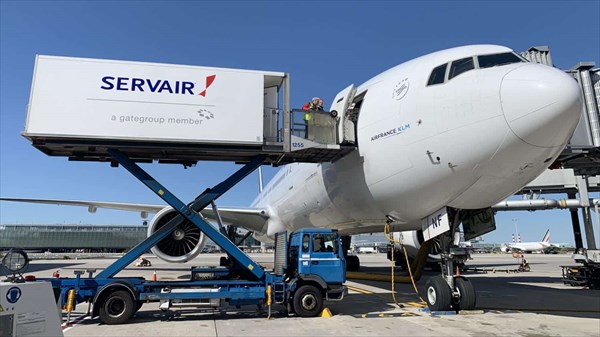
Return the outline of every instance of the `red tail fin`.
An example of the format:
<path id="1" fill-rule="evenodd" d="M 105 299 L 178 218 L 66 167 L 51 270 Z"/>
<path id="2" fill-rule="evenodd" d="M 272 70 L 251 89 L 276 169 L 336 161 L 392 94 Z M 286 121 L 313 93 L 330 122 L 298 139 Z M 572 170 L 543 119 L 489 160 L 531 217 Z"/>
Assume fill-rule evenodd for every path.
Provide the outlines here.
<path id="1" fill-rule="evenodd" d="M 549 229 L 548 229 L 545 234 L 543 238 L 542 242 L 547 243 L 551 242 L 550 241 L 550 236 Z"/>

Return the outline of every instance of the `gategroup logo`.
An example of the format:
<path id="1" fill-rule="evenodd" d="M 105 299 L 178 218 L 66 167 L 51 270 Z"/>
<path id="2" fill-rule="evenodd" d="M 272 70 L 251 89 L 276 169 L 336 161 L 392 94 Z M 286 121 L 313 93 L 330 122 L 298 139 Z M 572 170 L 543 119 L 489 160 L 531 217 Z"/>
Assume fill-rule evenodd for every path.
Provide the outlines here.
<path id="1" fill-rule="evenodd" d="M 120 91 L 143 92 L 189 95 L 197 95 L 206 97 L 208 88 L 212 85 L 216 78 L 216 75 L 210 75 L 205 77 L 205 84 L 202 90 L 197 93 L 196 85 L 194 82 L 182 81 L 172 81 L 165 79 L 158 79 L 138 78 L 126 77 L 104 76 L 101 80 L 102 82 L 101 89 L 109 91 L 113 90 Z"/>

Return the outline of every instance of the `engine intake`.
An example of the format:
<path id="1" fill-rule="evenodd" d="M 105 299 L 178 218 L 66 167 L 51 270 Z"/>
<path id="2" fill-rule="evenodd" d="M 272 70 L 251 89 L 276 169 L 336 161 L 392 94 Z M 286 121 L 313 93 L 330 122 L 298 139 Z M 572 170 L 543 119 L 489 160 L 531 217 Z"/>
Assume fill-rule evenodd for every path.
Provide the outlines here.
<path id="1" fill-rule="evenodd" d="M 204 234 L 196 225 L 186 219 L 169 235 L 157 243 L 151 250 L 153 254 L 164 261 L 176 263 L 184 263 L 194 258 L 201 252 L 204 247 L 206 238 Z M 160 229 L 179 214 L 171 207 L 166 207 L 157 213 L 152 220 L 148 228 L 148 237 Z"/>

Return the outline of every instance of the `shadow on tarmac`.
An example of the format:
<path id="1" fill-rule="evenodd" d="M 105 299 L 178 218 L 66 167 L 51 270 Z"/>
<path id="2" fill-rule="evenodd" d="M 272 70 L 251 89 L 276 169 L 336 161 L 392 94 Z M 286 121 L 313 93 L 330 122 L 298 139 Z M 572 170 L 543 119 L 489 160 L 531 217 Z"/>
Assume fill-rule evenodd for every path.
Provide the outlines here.
<path id="1" fill-rule="evenodd" d="M 265 319 L 267 316 L 267 309 L 263 306 L 260 310 L 256 310 L 256 306 L 249 305 L 238 308 L 232 306 L 226 307 L 222 310 L 208 310 L 188 309 L 163 311 L 159 310 L 144 310 L 144 307 L 122 325 L 132 325 L 160 321 L 206 321 L 236 319 Z M 381 297 L 392 299 L 390 294 L 348 294 L 342 302 L 326 302 L 324 306 L 330 309 L 334 315 L 355 316 L 376 312 L 385 312 L 397 309 L 396 305 L 391 305 Z M 281 305 L 273 305 L 271 315 L 271 317 L 275 319 L 288 317 L 287 311 L 285 307 Z M 93 319 L 84 320 L 78 324 L 82 325 L 104 325 L 97 316 Z"/>
<path id="2" fill-rule="evenodd" d="M 560 316 L 587 318 L 600 318 L 600 290 L 583 289 L 578 287 L 565 288 L 561 277 L 528 276 L 524 273 L 502 273 L 502 277 L 472 277 L 468 274 L 463 274 L 470 279 L 476 291 L 477 301 L 476 309 L 485 311 L 512 312 L 519 311 L 541 313 Z M 396 284 L 395 289 L 397 293 L 398 300 L 404 302 L 408 301 L 419 302 L 419 298 L 415 293 L 411 284 Z M 425 285 L 428 279 L 439 274 L 435 272 L 426 272 L 416 284 L 421 297 L 425 298 L 426 290 Z M 363 284 L 391 291 L 391 282 L 365 281 L 357 281 Z M 391 302 L 391 294 L 376 294 L 382 297 L 390 298 L 387 302 Z M 353 308 L 344 305 L 341 311 L 345 313 Z"/>
<path id="3" fill-rule="evenodd" d="M 535 312 L 561 316 L 593 318 L 600 318 L 600 290 L 583 289 L 578 287 L 568 288 L 562 288 L 563 284 L 561 277 L 519 276 L 505 276 L 501 278 L 470 278 L 477 292 L 477 308 L 485 310 L 505 310 Z M 549 286 L 555 284 L 558 288 Z"/>

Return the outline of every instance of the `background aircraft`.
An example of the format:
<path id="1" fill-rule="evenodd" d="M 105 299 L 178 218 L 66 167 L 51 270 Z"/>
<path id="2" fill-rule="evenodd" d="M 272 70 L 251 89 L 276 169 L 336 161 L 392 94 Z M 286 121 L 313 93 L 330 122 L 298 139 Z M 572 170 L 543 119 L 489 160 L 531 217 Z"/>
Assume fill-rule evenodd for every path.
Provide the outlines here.
<path id="1" fill-rule="evenodd" d="M 550 243 L 550 230 L 548 229 L 540 242 L 517 242 L 503 245 L 501 248 L 502 251 L 509 252 L 511 251 L 526 252 L 542 251 L 547 249 L 551 247 L 559 247 L 555 244 Z"/>

